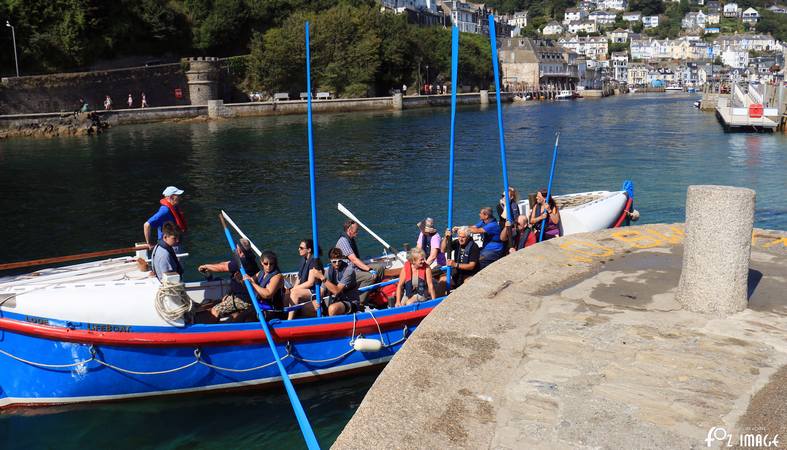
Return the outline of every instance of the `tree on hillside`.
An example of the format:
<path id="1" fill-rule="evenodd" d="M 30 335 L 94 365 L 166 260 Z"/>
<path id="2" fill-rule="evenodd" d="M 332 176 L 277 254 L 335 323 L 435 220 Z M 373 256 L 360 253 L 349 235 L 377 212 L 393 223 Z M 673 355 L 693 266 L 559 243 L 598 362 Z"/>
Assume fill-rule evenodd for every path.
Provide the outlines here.
<path id="1" fill-rule="evenodd" d="M 629 9 L 632 11 L 639 11 L 645 16 L 649 16 L 656 15 L 660 14 L 664 12 L 664 5 L 662 0 L 631 0 L 629 3 Z"/>

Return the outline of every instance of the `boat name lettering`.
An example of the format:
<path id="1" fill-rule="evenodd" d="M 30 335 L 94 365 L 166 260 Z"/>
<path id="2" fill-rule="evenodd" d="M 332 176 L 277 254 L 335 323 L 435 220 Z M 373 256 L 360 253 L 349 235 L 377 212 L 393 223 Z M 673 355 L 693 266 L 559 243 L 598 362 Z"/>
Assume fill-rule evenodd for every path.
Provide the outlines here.
<path id="1" fill-rule="evenodd" d="M 87 328 L 89 331 L 110 332 L 131 332 L 131 326 L 118 325 L 100 324 L 87 324 Z"/>
<path id="2" fill-rule="evenodd" d="M 45 325 L 49 325 L 49 321 L 46 319 L 35 317 L 29 316 L 25 316 L 25 321 L 28 322 L 36 324 Z"/>

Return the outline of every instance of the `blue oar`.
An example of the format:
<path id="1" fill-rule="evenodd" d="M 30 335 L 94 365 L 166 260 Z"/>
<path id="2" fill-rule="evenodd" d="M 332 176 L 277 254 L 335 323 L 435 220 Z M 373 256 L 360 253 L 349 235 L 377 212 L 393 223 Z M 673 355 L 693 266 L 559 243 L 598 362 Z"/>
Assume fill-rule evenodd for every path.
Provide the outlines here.
<path id="1" fill-rule="evenodd" d="M 491 49 L 495 83 L 496 93 L 497 111 L 500 149 L 505 201 L 505 213 L 508 220 L 512 221 L 510 206 L 509 188 L 504 134 L 504 128 L 502 116 L 501 93 L 498 64 L 498 55 L 494 15 L 489 14 L 489 28 Z"/>
<path id="2" fill-rule="evenodd" d="M 241 273 L 244 278 L 244 284 L 247 290 L 261 326 L 266 337 L 272 355 L 275 359 L 294 412 L 299 424 L 304 438 L 309 449 L 318 449 L 320 448 L 311 426 L 286 370 L 277 351 L 276 346 L 268 325 L 264 317 L 262 309 L 256 300 L 256 295 L 250 282 L 245 278 L 247 273 L 241 263 L 239 267 Z M 223 216 L 219 215 L 220 220 L 231 251 L 234 252 L 236 248 L 235 243 L 225 222 Z"/>
<path id="3" fill-rule="evenodd" d="M 459 49 L 458 45 L 459 39 L 459 32 L 458 28 L 455 24 L 452 28 L 452 49 L 451 72 L 451 111 L 450 134 L 449 159 L 448 209 L 447 229 L 452 229 L 453 213 L 453 194 L 454 172 L 455 129 L 456 115 L 456 99 L 458 79 L 458 55 Z M 446 292 L 449 293 L 451 286 L 451 271 L 449 267 L 446 273 Z M 446 248 L 450 250 L 450 244 Z"/>
<path id="4" fill-rule="evenodd" d="M 313 249 L 312 250 L 312 257 L 316 265 L 319 254 L 318 234 L 316 200 L 315 177 L 315 163 L 313 143 L 312 108 L 311 80 L 310 75 L 310 41 L 309 24 L 308 20 L 305 24 L 306 56 L 307 86 L 307 113 L 308 135 L 309 166 L 310 186 L 311 212 Z M 319 282 L 315 282 L 314 288 L 317 299 L 320 299 L 321 286 Z M 316 309 L 318 317 L 322 316 L 322 306 L 319 301 Z"/>
<path id="5" fill-rule="evenodd" d="M 557 155 L 558 151 L 558 146 L 560 133 L 558 132 L 556 135 L 556 139 L 554 147 L 551 165 L 549 178 L 547 190 L 547 195 L 545 199 L 544 205 L 544 209 L 546 209 L 549 203 L 549 199 L 551 195 L 553 180 L 556 164 Z M 547 218 L 542 222 L 539 239 L 538 240 L 540 243 L 543 239 L 544 234 L 549 218 L 549 213 L 547 213 Z"/>

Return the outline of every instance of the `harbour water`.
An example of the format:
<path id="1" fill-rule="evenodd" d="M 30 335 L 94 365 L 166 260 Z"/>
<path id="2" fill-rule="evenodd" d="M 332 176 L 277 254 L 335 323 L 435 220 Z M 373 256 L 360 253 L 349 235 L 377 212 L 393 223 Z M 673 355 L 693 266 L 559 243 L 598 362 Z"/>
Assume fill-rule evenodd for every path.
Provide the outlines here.
<path id="1" fill-rule="evenodd" d="M 190 224 L 187 265 L 192 279 L 200 276 L 195 269 L 198 264 L 226 259 L 229 254 L 217 218 L 220 209 L 227 211 L 259 247 L 276 250 L 285 269 L 295 268 L 299 239 L 310 236 L 305 117 L 286 116 L 209 122 L 167 123 L 120 127 L 93 138 L 5 141 L 0 144 L 0 205 L 5 216 L 0 241 L 0 263 L 122 247 L 142 239 L 142 224 L 157 207 L 160 191 L 170 183 L 186 190 L 184 206 Z M 512 104 L 504 107 L 510 183 L 525 193 L 546 185 L 555 131 L 562 131 L 554 191 L 560 193 L 619 188 L 624 179 L 633 179 L 642 223 L 683 221 L 685 189 L 689 184 L 721 184 L 750 187 L 757 191 L 756 227 L 787 229 L 787 136 L 780 134 L 724 134 L 714 116 L 692 108 L 694 97 L 678 94 L 648 94 L 571 102 Z M 320 241 L 325 250 L 334 243 L 344 218 L 335 208 L 340 201 L 394 246 L 416 239 L 415 223 L 426 216 L 434 217 L 439 229 L 446 224 L 449 108 L 389 112 L 338 114 L 315 117 Z M 75 447 L 85 442 L 114 447 L 276 447 L 299 446 L 302 442 L 285 395 L 277 391 L 203 396 L 198 398 L 154 400 L 0 415 L 0 446 L 6 448 Z M 462 107 L 457 118 L 455 222 L 475 223 L 479 207 L 494 203 L 502 189 L 495 108 Z M 298 387 L 322 444 L 326 447 L 336 437 L 372 383 L 373 375 Z M 359 242 L 361 253 L 369 256 L 380 253 L 380 246 L 362 232 Z"/>

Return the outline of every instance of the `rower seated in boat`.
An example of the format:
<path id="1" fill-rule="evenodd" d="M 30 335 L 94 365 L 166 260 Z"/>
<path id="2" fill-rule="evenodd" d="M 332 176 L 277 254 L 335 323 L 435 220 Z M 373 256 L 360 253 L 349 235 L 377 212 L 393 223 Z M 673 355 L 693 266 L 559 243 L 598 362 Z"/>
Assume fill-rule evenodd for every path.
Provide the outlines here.
<path id="1" fill-rule="evenodd" d="M 274 314 L 267 311 L 276 310 L 280 311 L 283 307 L 284 295 L 284 279 L 279 268 L 276 254 L 271 251 L 263 251 L 260 258 L 262 270 L 253 277 L 247 274 L 243 279 L 249 281 L 254 291 L 258 301 L 263 311 L 266 312 L 266 317 L 272 317 Z"/>
<path id="2" fill-rule="evenodd" d="M 348 219 L 343 226 L 344 231 L 340 236 L 335 246 L 340 249 L 347 260 L 348 265 L 354 270 L 357 283 L 359 287 L 363 287 L 378 283 L 382 279 L 385 269 L 385 264 L 379 263 L 367 263 L 362 260 L 359 253 L 356 241 L 359 225 L 353 219 Z M 369 291 L 360 294 L 360 298 L 361 304 L 365 304 Z"/>
<path id="3" fill-rule="evenodd" d="M 504 245 L 500 238 L 501 226 L 493 216 L 492 207 L 483 207 L 479 212 L 480 221 L 473 226 L 468 226 L 469 233 L 480 233 L 483 237 L 483 244 L 479 258 L 480 270 L 501 258 L 504 254 Z"/>
<path id="4" fill-rule="evenodd" d="M 426 256 L 426 263 L 434 268 L 445 265 L 445 255 L 441 250 L 441 238 L 434 225 L 434 220 L 428 217 L 416 225 L 420 231 L 416 246 L 422 250 Z"/>
<path id="5" fill-rule="evenodd" d="M 542 189 L 537 192 L 536 199 L 536 206 L 531 210 L 529 222 L 532 226 L 535 233 L 540 237 L 540 231 L 546 219 L 546 227 L 543 236 L 543 240 L 551 239 L 561 235 L 561 227 L 559 210 L 551 194 L 548 201 L 545 200 L 547 196 L 547 189 Z"/>
<path id="6" fill-rule="evenodd" d="M 452 239 L 452 233 L 450 229 L 446 230 L 445 237 L 442 244 L 442 249 L 449 257 L 446 263 L 452 270 L 451 275 L 452 289 L 456 289 L 480 270 L 479 258 L 480 256 L 480 250 L 477 245 L 470 236 L 469 227 L 460 227 L 457 231 L 457 239 Z"/>
<path id="7" fill-rule="evenodd" d="M 310 271 L 316 267 L 323 267 L 318 259 L 314 259 L 313 252 L 314 245 L 312 239 L 302 239 L 299 245 L 298 250 L 301 260 L 301 264 L 294 284 L 290 289 L 287 297 L 289 305 L 293 306 L 308 302 L 312 299 L 312 289 L 315 284 L 315 278 Z M 315 308 L 310 305 L 306 305 L 300 310 L 293 310 L 288 313 L 288 319 L 292 321 L 297 315 L 306 316 L 312 316 L 316 315 Z"/>
<path id="8" fill-rule="evenodd" d="M 167 222 L 162 225 L 162 236 L 153 248 L 151 256 L 151 267 L 155 276 L 161 281 L 165 273 L 176 273 L 182 277 L 183 273 L 183 269 L 177 257 L 174 249 L 180 241 L 180 232 L 173 222 Z"/>
<path id="9" fill-rule="evenodd" d="M 217 323 L 221 317 L 225 317 L 239 311 L 247 310 L 246 305 L 251 306 L 248 292 L 243 283 L 240 267 L 242 266 L 247 273 L 254 274 L 260 270 L 248 239 L 241 238 L 236 246 L 236 250 L 230 261 L 199 265 L 198 270 L 207 276 L 213 273 L 229 272 L 230 276 L 229 292 L 222 297 L 219 304 L 215 305 L 207 312 L 198 314 L 197 322 Z"/>
<path id="10" fill-rule="evenodd" d="M 528 227 L 528 218 L 524 215 L 519 215 L 516 220 L 516 227 L 510 221 L 506 221 L 503 229 L 500 234 L 501 240 L 510 244 L 508 248 L 509 253 L 513 253 L 524 248 L 528 239 L 528 237 L 532 230 Z"/>
<path id="11" fill-rule="evenodd" d="M 404 265 L 399 276 L 396 293 L 396 301 L 395 306 L 403 306 L 436 298 L 431 267 L 426 263 L 425 256 L 425 252 L 421 249 L 416 247 L 410 250 L 407 257 L 407 261 Z"/>
<path id="12" fill-rule="evenodd" d="M 322 284 L 322 296 L 329 295 L 331 296 L 328 312 L 329 316 L 348 314 L 356 312 L 360 310 L 360 299 L 356 277 L 356 273 L 349 264 L 344 254 L 341 249 L 334 247 L 329 250 L 330 265 L 326 273 L 322 273 L 315 268 L 311 272 L 315 279 Z"/>

